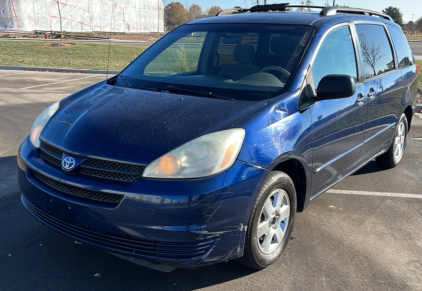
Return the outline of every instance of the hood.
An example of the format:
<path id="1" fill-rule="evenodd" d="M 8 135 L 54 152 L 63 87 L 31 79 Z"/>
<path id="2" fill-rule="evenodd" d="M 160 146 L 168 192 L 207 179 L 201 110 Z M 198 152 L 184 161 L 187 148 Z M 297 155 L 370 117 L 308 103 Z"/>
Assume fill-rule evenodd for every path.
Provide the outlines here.
<path id="1" fill-rule="evenodd" d="M 205 134 L 231 128 L 239 121 L 264 105 L 266 101 L 253 102 L 241 101 L 232 101 L 149 91 L 117 87 L 105 84 L 101 86 L 95 86 L 79 95 L 69 102 L 65 100 L 42 132 L 41 138 L 50 143 L 76 155 L 109 159 L 118 161 L 136 163 L 145 165 L 183 144 Z"/>

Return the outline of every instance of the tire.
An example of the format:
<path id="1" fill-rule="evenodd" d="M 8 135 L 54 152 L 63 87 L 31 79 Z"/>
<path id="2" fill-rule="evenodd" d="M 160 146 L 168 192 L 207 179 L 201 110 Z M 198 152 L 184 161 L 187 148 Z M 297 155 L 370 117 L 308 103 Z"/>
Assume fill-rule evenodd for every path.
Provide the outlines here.
<path id="1" fill-rule="evenodd" d="M 265 181 L 257 198 L 254 204 L 248 225 L 246 237 L 244 253 L 243 257 L 238 260 L 238 262 L 248 267 L 255 269 L 263 269 L 274 263 L 279 257 L 290 239 L 294 224 L 295 215 L 297 207 L 296 191 L 293 182 L 289 176 L 283 172 L 271 172 Z M 261 235 L 263 233 L 267 234 Z"/>
<path id="2" fill-rule="evenodd" d="M 405 115 L 406 114 L 402 114 L 399 121 L 394 134 L 393 140 L 388 150 L 388 151 L 376 158 L 377 163 L 381 166 L 387 168 L 394 168 L 399 164 L 403 157 L 407 143 L 408 123 L 407 119 Z"/>

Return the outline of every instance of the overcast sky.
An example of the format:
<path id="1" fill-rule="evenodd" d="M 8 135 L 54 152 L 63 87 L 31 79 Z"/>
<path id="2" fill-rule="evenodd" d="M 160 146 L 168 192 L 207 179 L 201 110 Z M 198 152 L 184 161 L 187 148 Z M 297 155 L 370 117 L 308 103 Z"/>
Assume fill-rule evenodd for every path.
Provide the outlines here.
<path id="1" fill-rule="evenodd" d="M 412 19 L 412 13 L 413 15 L 413 21 L 417 20 L 420 17 L 422 17 L 422 0 L 400 0 L 402 1 L 385 0 L 336 0 L 336 4 L 341 5 L 346 5 L 351 7 L 364 8 L 381 12 L 382 10 L 389 6 L 398 7 L 403 14 L 404 23 L 406 23 Z M 204 11 L 212 6 L 219 6 L 223 8 L 231 8 L 235 6 L 247 7 L 251 7 L 252 0 L 177 0 L 164 0 L 166 4 L 173 2 L 180 2 L 184 5 L 189 7 L 190 5 L 195 3 L 200 5 Z M 321 6 L 325 4 L 326 0 L 314 0 L 312 5 Z M 267 3 L 270 4 L 284 2 L 283 0 L 268 0 Z M 290 4 L 297 5 L 301 2 L 298 0 L 290 0 Z M 259 0 L 262 4 L 264 0 Z M 328 0 L 332 4 L 333 0 Z"/>

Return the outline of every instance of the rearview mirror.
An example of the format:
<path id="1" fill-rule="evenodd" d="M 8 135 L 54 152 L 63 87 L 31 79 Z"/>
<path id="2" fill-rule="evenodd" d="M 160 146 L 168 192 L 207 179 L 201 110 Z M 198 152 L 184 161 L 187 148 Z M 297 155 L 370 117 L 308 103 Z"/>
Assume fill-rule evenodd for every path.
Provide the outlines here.
<path id="1" fill-rule="evenodd" d="M 356 86 L 354 78 L 348 75 L 332 74 L 334 75 L 328 75 L 322 78 L 318 85 L 317 92 L 317 97 L 316 101 L 329 100 L 333 99 L 337 99 L 349 97 L 354 95 L 356 90 Z"/>
<path id="2" fill-rule="evenodd" d="M 224 36 L 223 40 L 223 44 L 241 44 L 242 42 L 242 37 L 237 35 L 232 36 L 228 35 L 229 36 Z"/>

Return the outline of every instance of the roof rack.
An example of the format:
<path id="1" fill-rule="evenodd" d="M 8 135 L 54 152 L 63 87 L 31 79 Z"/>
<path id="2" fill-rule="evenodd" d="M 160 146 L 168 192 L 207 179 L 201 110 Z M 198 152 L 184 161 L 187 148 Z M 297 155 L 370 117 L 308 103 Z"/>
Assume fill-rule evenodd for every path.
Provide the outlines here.
<path id="1" fill-rule="evenodd" d="M 356 14 L 372 16 L 376 16 L 387 20 L 394 21 L 389 15 L 375 11 L 371 10 L 356 8 L 342 7 L 328 7 L 321 11 L 321 16 L 323 12 L 325 9 L 330 8 L 333 10 L 335 10 L 332 15 L 334 15 L 337 13 Z M 323 15 L 326 16 L 330 16 L 328 15 Z"/>
<path id="2" fill-rule="evenodd" d="M 321 6 L 294 5 L 290 5 L 290 3 L 278 3 L 280 4 L 258 5 L 254 6 L 248 9 L 237 6 L 235 8 L 227 9 L 219 12 L 216 16 L 225 16 L 229 15 L 249 12 L 252 13 L 257 12 L 280 11 L 289 11 L 290 8 L 310 8 L 321 9 L 320 16 L 332 16 L 338 13 L 355 14 L 374 16 L 389 20 L 394 22 L 390 16 L 386 14 L 370 10 L 357 8 L 341 7 L 333 6 L 329 7 Z"/>

